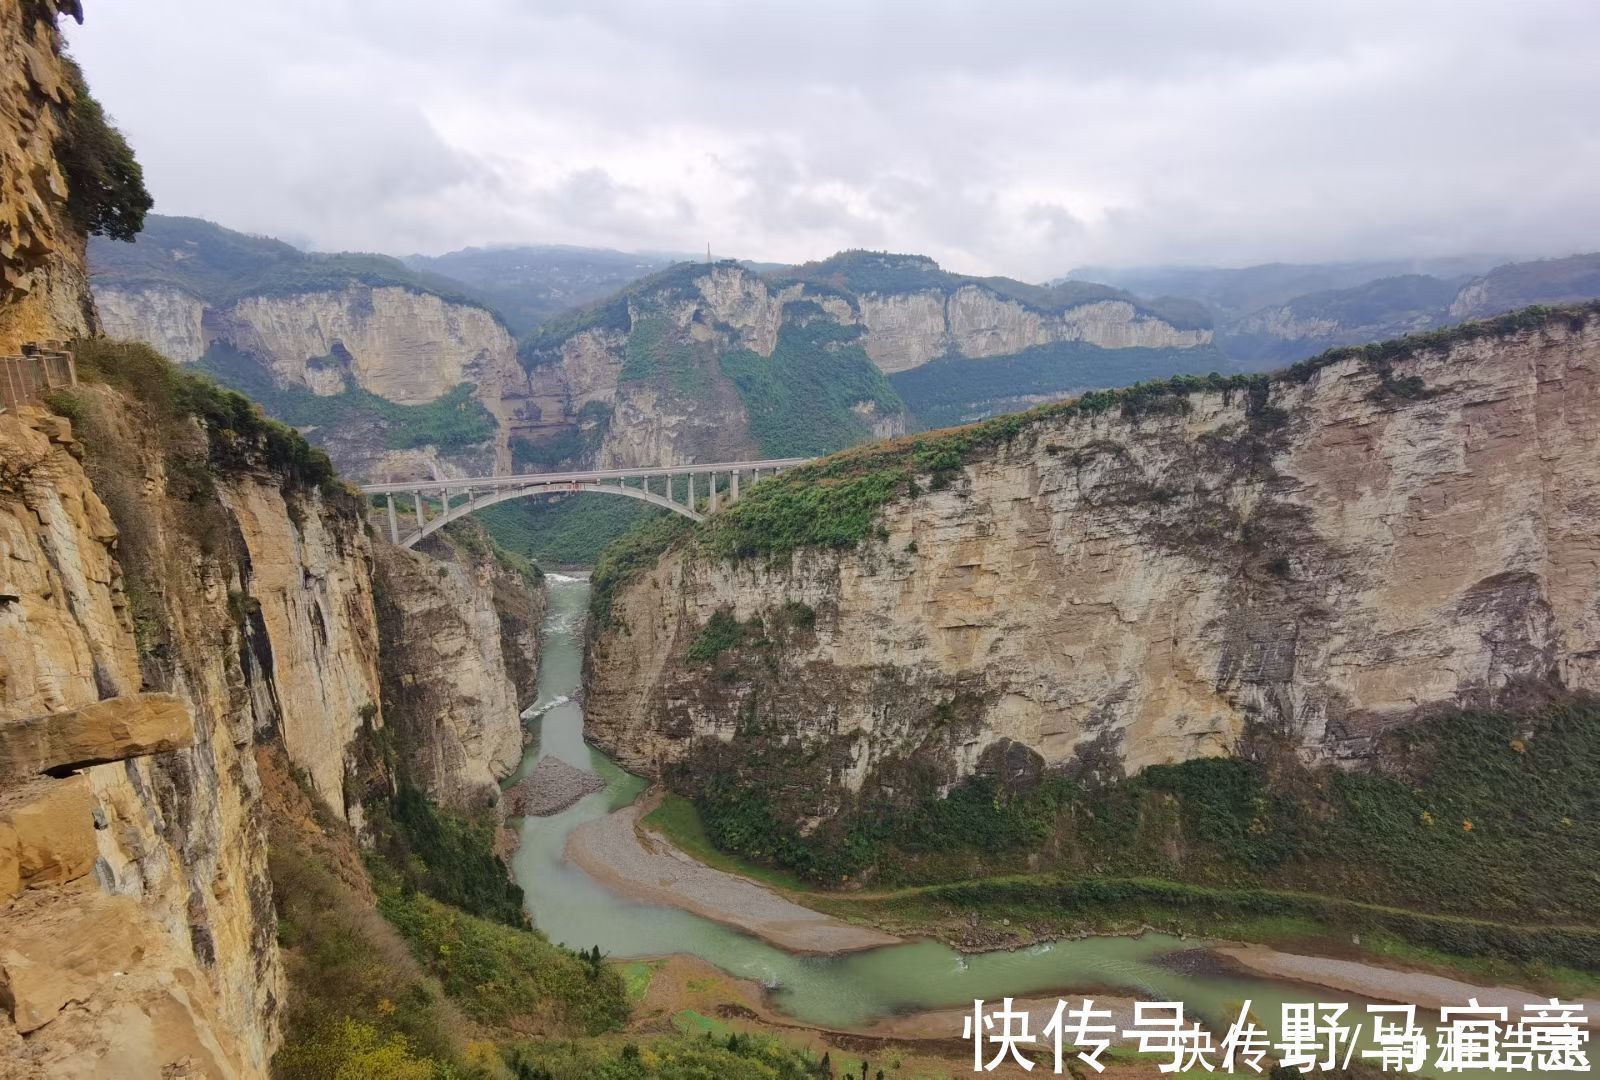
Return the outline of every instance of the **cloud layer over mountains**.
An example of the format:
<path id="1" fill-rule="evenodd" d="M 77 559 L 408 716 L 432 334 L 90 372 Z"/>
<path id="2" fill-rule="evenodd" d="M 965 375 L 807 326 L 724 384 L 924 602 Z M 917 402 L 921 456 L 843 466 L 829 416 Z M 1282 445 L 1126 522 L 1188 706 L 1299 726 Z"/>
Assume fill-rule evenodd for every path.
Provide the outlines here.
<path id="1" fill-rule="evenodd" d="M 803 5 L 712 0 L 457 0 L 449 5 L 419 0 L 249 0 L 201 9 L 173 0 L 93 4 L 70 40 L 96 91 L 136 145 L 162 212 L 198 215 L 320 248 L 431 252 L 490 242 L 546 242 L 729 254 L 788 262 L 855 246 L 925 252 L 960 270 L 1045 278 L 1082 263 L 1242 262 L 1453 253 L 1559 254 L 1600 247 L 1600 113 L 1593 108 L 1600 7 L 1590 0 L 1348 0 L 1319 6 L 1255 0 L 963 3 L 947 0 L 817 1 Z"/>

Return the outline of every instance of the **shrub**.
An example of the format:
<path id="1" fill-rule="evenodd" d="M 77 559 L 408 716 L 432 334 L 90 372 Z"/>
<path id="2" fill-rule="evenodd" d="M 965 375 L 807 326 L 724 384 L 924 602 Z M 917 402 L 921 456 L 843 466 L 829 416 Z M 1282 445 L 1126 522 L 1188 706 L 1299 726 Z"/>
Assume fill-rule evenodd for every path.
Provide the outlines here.
<path id="1" fill-rule="evenodd" d="M 740 644 L 745 636 L 745 627 L 730 613 L 724 610 L 717 610 L 710 618 L 688 650 L 687 658 L 692 664 L 712 664 L 723 652 Z"/>
<path id="2" fill-rule="evenodd" d="M 111 123 L 99 102 L 91 95 L 79 66 L 72 59 L 62 58 L 71 96 L 55 153 L 68 183 L 67 211 L 76 226 L 90 235 L 105 235 L 112 239 L 131 242 L 141 230 L 154 201 L 144 186 L 142 169 L 123 135 Z"/>
<path id="3" fill-rule="evenodd" d="M 439 980 L 447 992 L 474 1021 L 497 1027 L 555 1024 L 575 1032 L 594 1035 L 620 1027 L 629 1014 L 624 981 L 619 971 L 606 965 L 596 971 L 576 952 L 551 943 L 537 930 L 515 928 L 468 914 L 418 893 L 407 894 L 385 865 L 373 866 L 381 911 L 409 942 L 416 957 Z"/>
<path id="4" fill-rule="evenodd" d="M 522 889 L 511 880 L 506 865 L 494 851 L 495 824 L 490 821 L 476 821 L 438 806 L 410 785 L 402 784 L 394 799 L 368 805 L 379 848 L 402 884 L 473 914 L 515 927 L 530 926 L 524 906 Z"/>

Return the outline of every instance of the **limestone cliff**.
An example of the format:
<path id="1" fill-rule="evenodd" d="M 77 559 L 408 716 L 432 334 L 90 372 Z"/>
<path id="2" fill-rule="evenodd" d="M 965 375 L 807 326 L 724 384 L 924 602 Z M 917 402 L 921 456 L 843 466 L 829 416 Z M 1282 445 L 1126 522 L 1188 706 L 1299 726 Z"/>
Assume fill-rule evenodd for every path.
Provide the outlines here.
<path id="1" fill-rule="evenodd" d="M 1131 300 L 1092 300 L 1057 311 L 1043 310 L 1000 295 L 980 285 L 967 284 L 951 292 L 867 293 L 858 296 L 862 319 L 867 329 L 865 348 L 876 364 L 887 374 L 907 370 L 949 354 L 969 358 L 987 358 L 1020 353 L 1028 349 L 1059 342 L 1083 342 L 1105 348 L 1193 348 L 1211 343 L 1210 329 L 1180 329 L 1147 312 L 1140 311 Z"/>
<path id="2" fill-rule="evenodd" d="M 186 741 L 151 742 L 129 721 L 100 716 L 85 741 L 98 748 L 57 763 L 70 776 L 33 781 L 57 808 L 42 812 L 55 845 L 87 837 L 86 857 L 56 876 L 36 880 L 0 914 L 0 960 L 10 984 L 10 1024 L 0 1020 L 0 1075 L 88 1075 L 94 1062 L 113 1054 L 126 1075 L 155 1075 L 186 1060 L 197 1076 L 264 1076 L 283 995 L 252 745 L 259 736 L 281 739 L 335 811 L 344 812 L 346 746 L 377 699 L 373 617 L 359 518 L 345 502 L 308 490 L 289 490 L 268 471 L 249 470 L 204 481 L 204 436 L 194 427 L 168 445 L 151 436 L 162 424 L 104 388 L 83 388 L 78 403 L 92 448 L 86 454 L 66 420 L 32 409 L 0 417 L 0 454 L 7 480 L 0 494 L 0 656 L 0 740 L 10 745 L 32 726 L 53 730 L 103 705 L 137 702 L 142 691 L 170 691 L 190 728 Z"/>
<path id="3" fill-rule="evenodd" d="M 388 425 L 355 402 L 324 421 L 311 414 L 299 424 L 309 437 L 327 446 L 342 469 L 359 478 L 436 478 L 494 472 L 508 465 L 507 436 L 527 391 L 527 378 L 515 358 L 515 344 L 503 324 L 487 309 L 414 288 L 349 280 L 335 287 L 247 295 L 213 303 L 175 286 L 160 283 L 96 284 L 95 297 L 107 335 L 145 342 L 180 362 L 196 363 L 210 354 L 221 357 L 207 368 L 229 383 L 270 396 L 273 389 L 344 400 L 353 393 L 366 393 L 401 406 L 434 405 L 464 383 L 472 387 L 471 399 L 484 407 L 494 421 L 479 439 L 458 443 L 395 446 Z"/>
<path id="4" fill-rule="evenodd" d="M 800 282 L 847 297 L 866 328 L 865 349 L 884 373 L 902 372 L 945 357 L 978 359 L 1009 356 L 1051 344 L 1079 342 L 1103 348 L 1187 349 L 1208 345 L 1212 339 L 1210 326 L 1197 305 L 1171 305 L 1149 302 L 1108 286 L 1070 281 L 1050 288 L 1004 278 L 974 278 L 946 271 L 928 257 L 865 251 L 850 251 L 772 275 L 776 283 Z"/>
<path id="5" fill-rule="evenodd" d="M 589 655 L 586 712 L 590 733 L 629 766 L 650 771 L 707 757 L 782 765 L 798 785 L 833 793 L 820 814 L 855 791 L 891 789 L 907 767 L 932 768 L 948 784 L 1020 743 L 1048 765 L 1126 769 L 1236 751 L 1248 729 L 1281 735 L 1312 761 L 1362 756 L 1378 732 L 1442 705 L 1600 689 L 1600 441 L 1600 308 L 1553 313 L 1539 309 L 1410 341 L 1334 352 L 1277 376 L 1195 379 L 1059 405 L 944 436 L 862 449 L 763 484 L 615 592 Z"/>
<path id="6" fill-rule="evenodd" d="M 676 464 L 815 454 L 904 428 L 903 408 L 860 347 L 864 329 L 857 311 L 841 296 L 799 282 L 777 285 L 734 263 L 703 265 L 685 263 L 640 282 L 611 302 L 545 327 L 522 347 L 531 394 L 516 425 L 514 449 L 529 468 L 581 465 L 608 467 Z"/>
<path id="7" fill-rule="evenodd" d="M 84 240 L 67 215 L 67 180 L 55 153 L 76 91 L 62 57 L 62 41 L 54 22 L 55 2 L 25 3 L 20 0 L 0 0 L 0 54 L 6 61 L 0 80 L 0 207 L 0 355 L 13 354 L 25 343 L 78 336 L 95 326 L 84 261 Z"/>
<path id="8" fill-rule="evenodd" d="M 376 563 L 384 715 L 400 753 L 403 776 L 440 802 L 465 808 L 498 802 L 498 782 L 514 771 L 524 747 L 520 711 L 532 702 L 536 693 L 538 647 L 544 607 L 543 581 L 523 569 L 503 563 L 482 528 L 469 520 L 428 540 L 425 553 L 380 545 Z"/>
<path id="9" fill-rule="evenodd" d="M 410 759 L 436 753 L 431 785 L 441 794 L 472 792 L 508 771 L 521 749 L 518 707 L 530 697 L 541 599 L 493 561 L 456 555 L 459 565 L 386 548 L 375 555 L 356 500 L 278 429 L 240 420 L 221 397 L 188 415 L 159 393 L 165 381 L 124 349 L 113 361 L 86 346 L 79 363 L 86 372 L 110 371 L 154 395 L 133 398 L 104 385 L 84 385 L 59 403 L 75 421 L 31 407 L 0 417 L 0 861 L 0 1026 L 0 1076 L 87 1075 L 93 1062 L 114 1054 L 124 1076 L 157 1076 L 183 1065 L 206 1077 L 266 1076 L 285 988 L 277 956 L 263 805 L 252 745 L 277 742 L 312 792 L 359 828 L 364 793 L 385 788 L 384 746 Z M 415 640 L 449 675 L 423 699 L 406 690 L 395 730 L 385 734 L 379 620 L 373 599 L 376 557 L 385 605 L 428 610 L 432 635 Z M 410 567 L 414 583 L 382 575 L 396 561 Z M 232 415 L 227 431 L 208 426 L 212 408 Z"/>

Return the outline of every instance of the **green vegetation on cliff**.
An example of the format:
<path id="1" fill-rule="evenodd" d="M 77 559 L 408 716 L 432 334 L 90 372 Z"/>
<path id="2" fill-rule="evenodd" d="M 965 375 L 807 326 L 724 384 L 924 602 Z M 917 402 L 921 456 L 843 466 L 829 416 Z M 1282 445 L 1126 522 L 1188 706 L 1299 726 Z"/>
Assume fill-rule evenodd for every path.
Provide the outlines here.
<path id="1" fill-rule="evenodd" d="M 153 200 L 144 183 L 142 168 L 121 132 L 114 126 L 88 88 L 80 67 L 69 57 L 62 58 L 71 96 L 55 154 L 67 181 L 67 211 L 74 224 L 86 235 L 104 236 L 117 241 L 133 241 L 145 225 Z"/>
<path id="2" fill-rule="evenodd" d="M 145 344 L 96 338 L 73 342 L 79 379 L 86 383 L 103 383 L 142 403 L 154 424 L 166 428 L 192 417 L 207 434 L 210 464 L 225 472 L 264 467 L 279 473 L 292 487 L 332 487 L 335 472 L 325 453 L 311 446 L 298 431 L 266 416 L 255 403 L 239 393 L 221 387 L 208 378 L 187 373 Z M 52 397 L 53 406 L 70 416 L 82 407 L 73 391 L 61 391 Z"/>
<path id="3" fill-rule="evenodd" d="M 270 415 L 320 438 L 319 429 L 347 429 L 350 425 L 377 426 L 385 448 L 399 450 L 431 445 L 445 451 L 479 445 L 494 437 L 497 426 L 493 416 L 473 395 L 473 384 L 461 383 L 434 401 L 420 405 L 402 405 L 357 387 L 332 395 L 319 395 L 301 387 L 279 387 L 260 362 L 220 342 L 214 343 L 193 369 L 251 397 Z"/>
<path id="4" fill-rule="evenodd" d="M 613 600 L 618 589 L 636 575 L 653 568 L 662 553 L 691 528 L 690 520 L 670 512 L 637 527 L 621 537 L 606 548 L 595 565 L 591 577 L 590 612 L 592 633 L 609 624 Z"/>
<path id="5" fill-rule="evenodd" d="M 1369 345 L 1338 347 L 1273 374 L 1183 375 L 1118 389 L 1090 391 L 1078 397 L 962 427 L 861 446 L 791 470 L 765 484 L 700 527 L 699 539 L 708 550 L 723 557 L 781 556 L 801 547 L 849 548 L 871 537 L 879 527 L 878 514 L 890 500 L 918 495 L 924 482 L 935 490 L 947 485 L 966 464 L 1020 441 L 1036 437 L 1045 423 L 1118 411 L 1125 418 L 1188 413 L 1191 396 L 1197 393 L 1243 394 L 1246 415 L 1258 428 L 1271 429 L 1287 419 L 1269 400 L 1275 383 L 1305 383 L 1332 363 L 1360 362 L 1380 377 L 1380 392 L 1395 398 L 1419 398 L 1428 392 L 1414 380 L 1393 378 L 1393 365 L 1410 356 L 1459 344 L 1564 326 L 1577 327 L 1600 314 L 1600 301 L 1571 308 L 1532 307 L 1494 318 Z"/>
<path id="6" fill-rule="evenodd" d="M 1367 921 L 1418 945 L 1464 954 L 1481 953 L 1600 969 L 1600 886 L 1588 856 L 1600 839 L 1600 705 L 1582 701 L 1523 716 L 1478 712 L 1442 716 L 1383 737 L 1374 771 L 1305 767 L 1291 754 L 1264 747 L 1259 759 L 1200 759 L 1112 781 L 1050 773 L 1006 782 L 980 774 L 940 797 L 940 775 L 908 764 L 876 779 L 808 833 L 797 823 L 815 819 L 815 793 L 826 788 L 827 757 L 785 746 L 778 740 L 746 739 L 737 756 L 705 744 L 673 775 L 674 784 L 694 797 L 711 840 L 724 850 L 782 866 L 815 881 L 939 882 L 1015 873 L 1038 866 L 1064 875 L 1051 894 L 1084 906 L 1100 895 L 1121 902 L 1096 881 L 1143 881 L 1144 896 L 1169 891 L 1200 903 L 1225 895 L 1208 890 L 1275 890 L 1292 898 L 1249 898 L 1257 913 L 1314 914 L 1334 898 L 1390 913 Z M 1583 928 L 1520 933 L 1490 919 Z M 1437 925 L 1412 913 L 1451 917 Z"/>
<path id="7" fill-rule="evenodd" d="M 363 859 L 353 830 L 326 810 L 273 751 L 260 756 L 270 803 L 272 883 L 289 986 L 284 1045 L 272 1063 L 274 1075 L 287 1080 L 324 1080 L 328 1077 L 402 1077 L 495 1080 L 517 1076 L 510 1047 L 533 1032 L 548 1036 L 591 1036 L 618 1029 L 629 1016 L 626 990 L 621 971 L 593 956 L 553 944 L 540 932 L 526 928 L 518 891 L 492 849 L 493 827 L 471 823 L 406 790 L 393 806 L 368 805 L 380 841 Z M 489 919 L 439 899 L 451 894 Z M 519 906 L 512 920 L 501 902 L 514 894 Z"/>
<path id="8" fill-rule="evenodd" d="M 1248 394 L 1252 414 L 1262 413 L 1269 384 L 1266 375 L 1186 376 L 1114 390 L 1089 392 L 1077 398 L 959 428 L 863 446 L 791 470 L 764 484 L 701 526 L 700 538 L 708 549 L 727 558 L 782 555 L 800 547 L 850 547 L 873 535 L 882 507 L 895 498 L 918 494 L 921 478 L 937 489 L 946 485 L 965 464 L 1033 432 L 1042 421 L 1101 414 L 1116 409 L 1125 417 L 1187 412 L 1189 395 L 1200 390 Z"/>
<path id="9" fill-rule="evenodd" d="M 505 863 L 494 851 L 496 822 L 491 815 L 478 819 L 441 808 L 412 786 L 403 783 L 393 799 L 375 801 L 369 806 L 372 833 L 377 837 L 375 846 L 392 870 L 396 885 L 408 895 L 418 891 L 471 914 L 521 929 L 531 926 L 523 905 L 523 890 L 510 879 Z"/>
<path id="10" fill-rule="evenodd" d="M 787 322 L 780 328 L 775 349 L 769 358 L 744 349 L 723 354 L 720 368 L 736 385 L 749 417 L 750 430 L 765 457 L 804 457 L 828 453 L 871 438 L 872 430 L 856 407 L 869 404 L 880 417 L 901 412 L 901 401 L 858 342 L 864 330 L 819 317 Z"/>

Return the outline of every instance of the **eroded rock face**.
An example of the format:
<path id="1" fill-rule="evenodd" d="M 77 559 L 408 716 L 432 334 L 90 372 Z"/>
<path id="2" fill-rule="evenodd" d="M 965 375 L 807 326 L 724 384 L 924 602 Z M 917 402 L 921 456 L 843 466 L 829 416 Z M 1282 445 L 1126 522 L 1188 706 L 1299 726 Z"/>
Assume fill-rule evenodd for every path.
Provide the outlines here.
<path id="1" fill-rule="evenodd" d="M 284 993 L 252 745 L 257 738 L 281 739 L 336 813 L 359 811 L 346 798 L 349 745 L 365 724 L 381 724 L 367 545 L 357 509 L 312 491 L 288 492 L 265 470 L 211 477 L 212 495 L 197 498 L 193 463 L 204 469 L 204 435 L 192 430 L 193 446 L 163 442 L 150 418 L 102 387 L 79 390 L 93 421 L 95 448 L 85 454 L 66 421 L 29 407 L 0 417 L 0 555 L 0 739 L 14 768 L 76 771 L 66 778 L 38 777 L 8 794 L 0 831 L 0 880 L 28 890 L 0 915 L 0 954 L 29 951 L 62 928 L 114 916 L 109 926 L 137 947 L 131 967 L 91 968 L 99 949 L 87 951 L 72 986 L 90 988 L 85 1008 L 40 1015 L 51 993 L 35 994 L 16 1061 L 64 1075 L 133 1038 L 158 1075 L 170 1050 L 208 1040 L 227 1049 L 213 1076 L 265 1076 Z"/>
<path id="2" fill-rule="evenodd" d="M 45 14 L 54 4 L 0 0 L 0 55 L 7 59 L 0 81 L 0 199 L 0 355 L 15 354 L 24 343 L 75 337 L 95 327 L 85 267 L 83 241 L 66 215 L 67 184 L 54 151 L 73 92 L 62 63 L 60 34 Z"/>
<path id="3" fill-rule="evenodd" d="M 882 535 L 848 551 L 803 550 L 770 561 L 727 562 L 684 545 L 615 596 L 612 623 L 592 647 L 586 708 L 589 732 L 630 767 L 654 772 L 712 745 L 738 757 L 781 745 L 816 763 L 809 781 L 842 793 L 892 783 L 895 770 L 916 759 L 954 781 L 995 748 L 1021 743 L 1051 765 L 1100 764 L 1126 769 L 1230 752 L 1252 723 L 1283 734 L 1310 760 L 1362 756 L 1376 732 L 1433 707 L 1568 690 L 1600 691 L 1600 372 L 1600 315 L 1551 317 L 1542 327 L 1415 351 L 1386 370 L 1357 358 L 1338 361 L 1301 381 L 1277 379 L 1265 395 L 1194 393 L 1187 411 L 1050 418 L 962 471 L 952 485 L 887 505 Z M 715 611 L 762 620 L 769 651 L 695 666 L 686 651 Z M 784 611 L 790 601 L 814 611 L 814 624 L 798 628 Z"/>
<path id="4" fill-rule="evenodd" d="M 520 713 L 536 694 L 538 639 L 544 608 L 543 588 L 500 564 L 483 547 L 474 550 L 441 537 L 429 545 L 440 557 L 383 545 L 377 552 L 384 714 L 406 759 L 405 775 L 436 800 L 462 808 L 498 802 L 498 782 L 516 769 L 524 744 Z"/>
<path id="5" fill-rule="evenodd" d="M 167 357 L 179 363 L 192 363 L 202 359 L 208 344 L 204 327 L 206 307 L 203 301 L 178 288 L 153 286 L 137 289 L 95 286 L 94 298 L 104 332 L 107 336 L 118 339 L 143 341 Z"/>
<path id="6" fill-rule="evenodd" d="M 1179 329 L 1120 300 L 1103 300 L 1083 304 L 1058 312 L 1044 312 L 1007 299 L 977 285 L 964 285 L 948 295 L 938 291 L 885 294 L 867 293 L 858 297 L 861 319 L 867 328 L 865 347 L 870 357 L 886 373 L 904 371 L 949 354 L 978 358 L 1008 355 L 1055 342 L 1080 341 L 1106 348 L 1189 348 L 1211 343 L 1212 331 Z"/>
<path id="7" fill-rule="evenodd" d="M 439 478 L 490 473 L 509 464 L 507 441 L 528 396 L 527 378 L 517 361 L 515 343 L 502 323 L 486 309 L 407 288 L 353 283 L 342 288 L 283 295 L 250 295 L 217 307 L 172 286 L 97 286 L 96 297 L 107 336 L 142 341 L 182 364 L 198 361 L 215 342 L 247 355 L 280 388 L 299 388 L 324 396 L 360 389 L 401 405 L 424 405 L 438 400 L 464 382 L 474 385 L 473 396 L 496 418 L 497 433 L 481 447 L 392 449 L 379 430 L 345 425 L 346 430 L 311 433 L 324 440 L 342 470 L 360 478 Z"/>
<path id="8" fill-rule="evenodd" d="M 751 427 L 750 407 L 720 362 L 723 356 L 741 351 L 781 364 L 777 351 L 782 330 L 816 318 L 843 328 L 860 328 L 862 320 L 848 298 L 799 283 L 774 283 L 737 265 L 717 264 L 703 268 L 685 267 L 626 297 L 626 315 L 533 344 L 529 398 L 513 433 L 536 444 L 566 444 L 575 464 L 612 468 L 749 460 L 763 456 L 760 442 Z M 903 433 L 905 414 L 866 400 L 856 410 L 863 421 L 862 435 Z"/>

